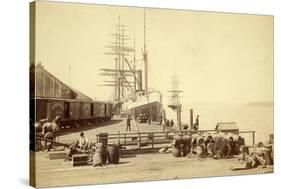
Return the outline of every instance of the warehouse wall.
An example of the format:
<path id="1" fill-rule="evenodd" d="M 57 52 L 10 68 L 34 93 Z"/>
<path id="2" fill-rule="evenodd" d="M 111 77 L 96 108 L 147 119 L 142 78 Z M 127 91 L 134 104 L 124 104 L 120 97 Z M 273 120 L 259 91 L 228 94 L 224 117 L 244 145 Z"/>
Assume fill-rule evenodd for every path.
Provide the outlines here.
<path id="1" fill-rule="evenodd" d="M 60 81 L 48 72 L 46 71 L 42 65 L 38 64 L 35 68 L 30 67 L 30 73 L 35 72 L 35 76 L 36 80 L 35 85 L 35 95 L 31 90 L 31 95 L 39 97 L 57 98 L 61 98 L 72 99 L 76 97 L 76 93 L 66 85 Z M 29 79 L 33 79 L 35 78 L 31 78 Z"/>

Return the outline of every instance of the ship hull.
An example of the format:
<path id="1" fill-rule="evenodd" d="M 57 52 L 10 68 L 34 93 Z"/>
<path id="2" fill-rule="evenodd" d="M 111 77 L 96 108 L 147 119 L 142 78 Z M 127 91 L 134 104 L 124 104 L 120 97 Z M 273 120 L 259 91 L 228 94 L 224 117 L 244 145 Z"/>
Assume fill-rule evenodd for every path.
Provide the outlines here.
<path id="1" fill-rule="evenodd" d="M 127 110 L 128 113 L 132 113 L 131 114 L 136 116 L 137 118 L 140 114 L 144 114 L 147 115 L 151 117 L 152 121 L 160 121 L 160 116 L 162 109 L 162 104 L 159 102 L 152 102 L 154 103 L 145 104 L 141 106 L 133 108 L 129 110 Z"/>
<path id="2" fill-rule="evenodd" d="M 157 92 L 153 93 L 151 93 L 146 95 L 140 96 L 134 101 L 132 102 L 124 103 L 122 106 L 122 113 L 126 114 L 129 113 L 130 113 L 136 117 L 137 117 L 141 114 L 144 114 L 150 117 L 151 117 L 152 121 L 160 121 L 161 114 L 162 112 L 163 106 L 161 102 L 161 94 Z"/>

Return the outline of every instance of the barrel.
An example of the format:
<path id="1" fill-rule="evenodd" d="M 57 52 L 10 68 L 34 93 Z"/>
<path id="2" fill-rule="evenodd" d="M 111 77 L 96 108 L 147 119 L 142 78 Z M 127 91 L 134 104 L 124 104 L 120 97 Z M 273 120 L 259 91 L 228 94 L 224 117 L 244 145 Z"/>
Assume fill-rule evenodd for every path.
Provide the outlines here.
<path id="1" fill-rule="evenodd" d="M 181 152 L 180 145 L 178 146 L 173 146 L 172 149 L 172 155 L 175 157 L 181 157 Z"/>
<path id="2" fill-rule="evenodd" d="M 196 149 L 196 153 L 198 157 L 202 157 L 204 154 L 204 148 L 201 146 L 197 146 Z"/>
<path id="3" fill-rule="evenodd" d="M 233 155 L 239 155 L 240 149 L 240 147 L 238 143 L 236 142 L 234 142 L 233 149 L 232 148 L 233 152 Z"/>
<path id="4" fill-rule="evenodd" d="M 117 164 L 119 163 L 120 153 L 119 146 L 117 145 L 108 145 L 107 149 L 108 155 L 108 162 L 112 164 Z"/>
<path id="5" fill-rule="evenodd" d="M 175 135 L 173 136 L 172 147 L 172 153 L 174 157 L 181 157 L 182 145 L 183 141 L 181 136 L 177 135 Z"/>
<path id="6" fill-rule="evenodd" d="M 108 142 L 108 133 L 101 133 L 97 136 L 99 136 L 98 139 L 99 139 L 98 142 L 104 144 L 102 145 L 107 146 Z"/>
<path id="7" fill-rule="evenodd" d="M 264 150 L 264 156 L 266 164 L 267 165 L 272 165 L 273 163 L 273 158 L 271 156 L 271 148 L 267 147 L 268 148 L 264 148 L 263 152 Z"/>
<path id="8" fill-rule="evenodd" d="M 181 136 L 179 135 L 174 135 L 173 138 L 173 145 L 176 146 L 180 146 L 178 145 L 182 144 L 183 140 Z"/>
<path id="9" fill-rule="evenodd" d="M 187 156 L 188 153 L 190 153 L 190 149 L 191 151 L 190 146 L 186 145 L 184 145 L 182 149 L 182 154 L 184 157 Z"/>
<path id="10" fill-rule="evenodd" d="M 189 152 L 190 154 L 191 146 L 191 140 L 192 140 L 191 136 L 187 135 L 186 135 L 182 137 L 182 142 L 183 144 L 182 151 L 184 158 Z"/>

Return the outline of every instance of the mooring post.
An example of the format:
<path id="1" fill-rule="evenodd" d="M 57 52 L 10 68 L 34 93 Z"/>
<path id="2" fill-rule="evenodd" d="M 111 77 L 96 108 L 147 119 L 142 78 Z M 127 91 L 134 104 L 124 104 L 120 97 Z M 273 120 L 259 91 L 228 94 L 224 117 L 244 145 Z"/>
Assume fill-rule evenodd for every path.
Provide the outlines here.
<path id="1" fill-rule="evenodd" d="M 154 133 L 151 133 L 152 139 L 152 150 L 154 147 Z"/>
<path id="2" fill-rule="evenodd" d="M 253 136 L 253 147 L 255 144 L 255 131 L 252 132 Z"/>
<path id="3" fill-rule="evenodd" d="M 124 145 L 126 151 L 126 132 L 124 135 Z"/>
<path id="4" fill-rule="evenodd" d="M 193 127 L 193 109 L 190 109 L 190 127 L 188 128 L 192 129 Z"/>
<path id="5" fill-rule="evenodd" d="M 120 144 L 120 131 L 118 131 L 118 144 Z"/>
<path id="6" fill-rule="evenodd" d="M 141 149 L 141 137 L 140 133 L 138 133 L 139 141 L 139 145 L 138 143 L 139 147 L 139 152 Z"/>
<path id="7" fill-rule="evenodd" d="M 179 129 L 180 131 L 181 129 L 181 109 L 182 105 L 180 103 L 177 107 L 177 122 Z"/>

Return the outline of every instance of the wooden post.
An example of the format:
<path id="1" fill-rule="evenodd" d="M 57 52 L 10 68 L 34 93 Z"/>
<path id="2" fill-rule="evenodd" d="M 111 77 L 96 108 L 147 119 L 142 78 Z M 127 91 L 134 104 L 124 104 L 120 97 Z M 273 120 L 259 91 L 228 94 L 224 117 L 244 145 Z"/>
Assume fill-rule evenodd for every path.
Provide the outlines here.
<path id="1" fill-rule="evenodd" d="M 193 109 L 190 109 L 190 127 L 188 128 L 192 129 L 193 127 Z"/>
<path id="2" fill-rule="evenodd" d="M 124 147 L 126 151 L 126 132 L 124 135 Z"/>
<path id="3" fill-rule="evenodd" d="M 252 131 L 253 137 L 253 147 L 255 144 L 255 131 Z"/>
<path id="4" fill-rule="evenodd" d="M 139 139 L 139 152 L 141 149 L 141 137 L 140 133 L 138 133 Z"/>
<path id="5" fill-rule="evenodd" d="M 181 129 L 181 105 L 180 103 L 177 107 L 177 123 L 180 131 Z"/>
<path id="6" fill-rule="evenodd" d="M 151 133 L 152 141 L 152 150 L 154 147 L 154 133 Z"/>
<path id="7" fill-rule="evenodd" d="M 118 144 L 120 144 L 120 131 L 118 131 Z"/>

